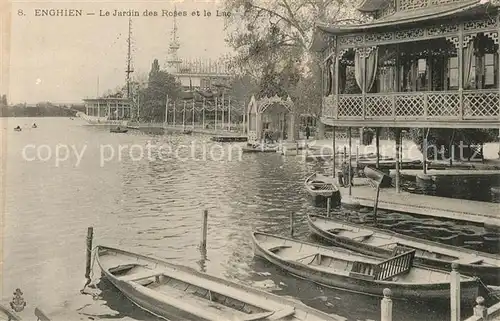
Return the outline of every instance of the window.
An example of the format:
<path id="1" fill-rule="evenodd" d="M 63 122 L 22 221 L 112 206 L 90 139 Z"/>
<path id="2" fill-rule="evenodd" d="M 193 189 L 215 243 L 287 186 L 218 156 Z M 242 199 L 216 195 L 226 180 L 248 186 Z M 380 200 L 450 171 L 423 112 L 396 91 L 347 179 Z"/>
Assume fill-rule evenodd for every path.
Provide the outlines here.
<path id="1" fill-rule="evenodd" d="M 458 61 L 458 57 L 450 57 L 448 60 L 448 89 L 454 89 L 458 88 L 459 84 L 459 80 Z"/>
<path id="2" fill-rule="evenodd" d="M 495 55 L 491 53 L 486 53 L 484 56 L 483 63 L 484 61 L 483 69 L 484 73 L 483 78 L 484 76 L 483 84 L 484 82 L 484 88 L 490 88 L 495 87 L 496 80 L 495 73 Z"/>

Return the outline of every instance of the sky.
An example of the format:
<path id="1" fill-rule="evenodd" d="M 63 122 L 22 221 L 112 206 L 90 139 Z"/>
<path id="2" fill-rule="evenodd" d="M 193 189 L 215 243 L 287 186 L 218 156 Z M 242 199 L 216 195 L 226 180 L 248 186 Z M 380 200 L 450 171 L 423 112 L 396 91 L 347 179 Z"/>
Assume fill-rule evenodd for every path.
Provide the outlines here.
<path id="1" fill-rule="evenodd" d="M 179 57 L 187 59 L 192 58 L 216 59 L 232 51 L 225 42 L 224 17 L 216 17 L 216 10 L 222 11 L 219 1 L 186 0 L 182 1 L 118 1 L 68 2 L 54 0 L 41 2 L 13 2 L 11 9 L 11 30 L 8 98 L 10 103 L 34 103 L 44 101 L 50 101 L 56 103 L 81 103 L 83 98 L 92 97 L 125 84 L 125 77 L 127 50 L 128 16 L 112 17 L 114 9 L 122 11 L 135 10 L 139 12 L 140 17 L 132 17 L 133 58 L 134 74 L 149 73 L 153 59 L 158 59 L 162 68 L 168 55 L 168 48 L 173 27 L 173 17 L 162 16 L 162 10 L 187 11 L 187 16 L 177 17 L 178 34 L 180 42 Z M 83 9 L 83 15 L 70 17 L 46 16 L 35 16 L 35 9 Z M 142 16 L 145 10 L 158 12 L 158 16 Z M 200 10 L 200 16 L 191 16 L 194 10 Z M 204 10 L 211 11 L 212 16 L 204 17 Z M 101 12 L 109 11 L 111 16 L 100 16 Z"/>

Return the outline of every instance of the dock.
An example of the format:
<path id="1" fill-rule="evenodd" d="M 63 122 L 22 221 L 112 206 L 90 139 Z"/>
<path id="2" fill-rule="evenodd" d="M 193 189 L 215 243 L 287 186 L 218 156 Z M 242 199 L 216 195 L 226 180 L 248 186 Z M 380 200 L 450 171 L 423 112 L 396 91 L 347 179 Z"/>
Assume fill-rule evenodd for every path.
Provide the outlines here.
<path id="1" fill-rule="evenodd" d="M 244 142 L 248 141 L 248 137 L 247 136 L 225 135 L 216 135 L 211 138 L 212 141 L 219 142 Z"/>
<path id="2" fill-rule="evenodd" d="M 415 177 L 425 177 L 434 178 L 439 176 L 446 177 L 454 177 L 458 176 L 466 178 L 479 177 L 485 177 L 493 175 L 500 175 L 500 170 L 476 170 L 454 169 L 445 169 L 441 170 L 435 169 L 429 169 L 425 175 L 422 170 L 403 169 L 399 171 L 402 176 Z M 390 175 L 393 176 L 395 175 L 395 170 L 390 170 Z"/>
<path id="3" fill-rule="evenodd" d="M 483 202 L 424 195 L 411 193 L 403 191 L 397 193 L 395 189 L 391 188 L 384 188 L 380 190 L 378 208 L 383 210 L 408 213 L 439 218 L 446 218 L 461 221 L 476 222 L 488 226 L 500 227 L 500 205 L 496 203 Z M 373 208 L 376 194 L 376 190 L 370 186 L 366 178 L 354 178 L 354 186 L 352 186 L 352 198 L 362 206 Z M 342 198 L 349 198 L 349 188 L 340 187 Z"/>

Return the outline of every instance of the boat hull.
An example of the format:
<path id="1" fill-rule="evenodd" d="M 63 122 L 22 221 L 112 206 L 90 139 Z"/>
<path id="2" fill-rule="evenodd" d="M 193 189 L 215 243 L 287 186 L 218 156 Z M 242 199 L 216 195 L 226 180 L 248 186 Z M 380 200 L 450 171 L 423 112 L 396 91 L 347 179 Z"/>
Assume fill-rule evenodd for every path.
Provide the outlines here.
<path id="1" fill-rule="evenodd" d="M 314 234 L 330 244 L 348 249 L 360 253 L 386 259 L 392 257 L 392 252 L 391 250 L 358 242 L 349 238 L 337 236 L 325 230 L 320 228 L 311 220 L 311 216 L 308 216 L 308 223 L 310 231 Z M 462 264 L 458 263 L 458 269 L 461 274 L 480 278 L 483 283 L 490 285 L 500 285 L 500 266 L 483 266 L 475 264 Z M 424 257 L 416 255 L 414 259 L 415 264 L 421 265 L 434 268 L 445 271 L 452 271 L 452 262 L 439 259 Z"/>
<path id="2" fill-rule="evenodd" d="M 364 280 L 366 279 L 352 277 L 309 268 L 303 264 L 290 260 L 281 259 L 261 247 L 254 237 L 254 252 L 255 256 L 262 258 L 288 272 L 297 276 L 325 286 L 378 297 L 383 297 L 383 290 L 388 287 L 392 293 L 392 298 L 396 299 L 400 299 L 424 301 L 450 301 L 450 283 L 425 284 L 409 283 L 402 284 L 395 282 Z M 461 301 L 467 304 L 473 304 L 479 293 L 479 288 L 478 283 L 474 280 L 461 282 Z"/>
<path id="3" fill-rule="evenodd" d="M 207 289 L 214 291 L 210 296 L 219 294 L 229 299 L 240 300 L 247 305 L 263 305 L 273 309 L 287 307 L 294 307 L 293 314 L 276 320 L 303 321 L 339 321 L 338 319 L 327 314 L 309 307 L 301 303 L 289 300 L 282 297 L 200 272 L 190 268 L 169 263 L 162 260 L 107 247 L 97 246 L 97 261 L 103 276 L 108 280 L 135 305 L 144 310 L 163 319 L 173 321 L 182 320 L 203 321 L 228 320 L 226 315 L 217 313 L 217 318 L 212 310 L 207 312 L 202 306 L 195 306 L 202 301 L 193 301 L 183 291 L 192 284 L 196 284 L 201 292 L 204 288 L 199 284 L 203 282 Z M 120 279 L 123 274 L 117 276 L 108 270 L 114 268 L 113 273 L 117 274 L 116 268 L 124 266 L 126 270 L 128 265 L 143 266 L 154 268 L 157 272 L 162 271 L 163 275 L 168 277 L 173 274 L 172 278 L 180 280 L 179 282 L 187 282 L 182 286 L 173 281 L 172 289 L 163 287 L 147 287 L 126 279 Z M 210 299 L 210 301 L 201 304 L 211 306 L 219 301 Z M 101 259 L 102 253 L 109 254 L 108 261 Z M 169 293 L 168 300 L 160 293 Z M 121 259 L 125 256 L 129 256 L 125 259 Z M 158 293 L 155 289 L 160 289 Z"/>
<path id="4" fill-rule="evenodd" d="M 331 182 L 332 189 L 325 190 L 317 189 L 313 189 L 311 182 L 317 175 L 313 174 L 305 180 L 304 185 L 305 189 L 309 196 L 313 205 L 319 207 L 327 207 L 328 199 L 331 199 L 331 206 L 334 207 L 340 206 L 341 200 L 341 196 L 340 192 L 333 183 L 333 179 L 321 176 L 320 180 L 327 182 L 327 180 L 331 180 L 330 184 Z"/>

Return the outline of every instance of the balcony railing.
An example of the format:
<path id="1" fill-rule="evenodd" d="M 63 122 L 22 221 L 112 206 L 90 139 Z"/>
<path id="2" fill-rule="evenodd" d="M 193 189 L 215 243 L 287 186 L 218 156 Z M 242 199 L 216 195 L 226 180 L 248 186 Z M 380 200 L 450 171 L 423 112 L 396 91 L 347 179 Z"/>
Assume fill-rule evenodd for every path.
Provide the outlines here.
<path id="1" fill-rule="evenodd" d="M 364 98 L 362 94 L 343 94 L 336 96 L 323 97 L 323 116 L 337 119 L 356 120 L 360 119 L 375 120 L 488 120 L 499 119 L 500 114 L 499 95 L 498 89 L 488 90 L 459 91 L 447 92 L 402 92 L 366 94 Z"/>

